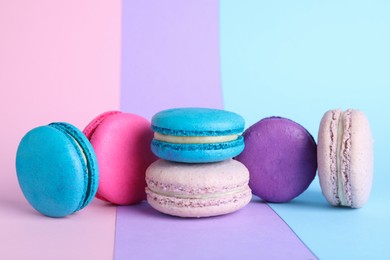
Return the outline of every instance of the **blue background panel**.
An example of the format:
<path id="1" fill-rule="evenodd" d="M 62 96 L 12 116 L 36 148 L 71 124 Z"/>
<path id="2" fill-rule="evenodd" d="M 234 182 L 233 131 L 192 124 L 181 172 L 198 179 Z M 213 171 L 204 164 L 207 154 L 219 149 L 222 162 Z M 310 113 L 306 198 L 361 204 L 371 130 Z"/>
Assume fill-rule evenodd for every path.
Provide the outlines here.
<path id="1" fill-rule="evenodd" d="M 389 167 L 388 150 L 390 143 L 387 135 L 390 123 L 386 112 L 390 110 L 389 98 L 390 78 L 390 1 L 328 1 L 324 2 L 304 1 L 220 1 L 220 31 L 222 84 L 225 109 L 237 112 L 244 116 L 247 122 L 247 127 L 264 117 L 275 115 L 287 117 L 301 124 L 309 130 L 316 139 L 320 120 L 325 111 L 336 108 L 356 108 L 365 112 L 370 121 L 375 141 L 375 168 L 373 190 L 369 203 L 362 209 L 333 208 L 329 206 L 321 193 L 317 177 L 305 193 L 288 204 L 269 204 L 287 223 L 320 259 L 360 259 L 390 257 L 390 252 L 386 249 L 390 236 L 390 207 L 387 200 L 390 196 L 388 186 L 390 179 L 387 172 Z"/>

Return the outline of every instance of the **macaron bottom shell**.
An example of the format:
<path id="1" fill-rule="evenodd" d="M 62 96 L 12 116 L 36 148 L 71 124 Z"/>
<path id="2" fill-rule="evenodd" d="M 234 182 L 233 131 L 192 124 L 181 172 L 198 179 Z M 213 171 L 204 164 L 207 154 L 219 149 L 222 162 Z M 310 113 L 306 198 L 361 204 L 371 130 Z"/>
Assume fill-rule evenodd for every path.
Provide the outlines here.
<path id="1" fill-rule="evenodd" d="M 222 215 L 234 212 L 242 208 L 248 204 L 253 196 L 249 188 L 237 193 L 214 198 L 178 198 L 157 194 L 147 189 L 147 202 L 155 209 L 166 214 L 181 217 L 190 217 L 194 218 L 207 217 Z"/>
<path id="2" fill-rule="evenodd" d="M 151 149 L 154 154 L 159 157 L 166 160 L 178 162 L 191 163 L 205 163 L 221 161 L 229 159 L 236 156 L 241 153 L 245 149 L 244 140 L 242 136 L 238 136 L 236 140 L 228 142 L 217 143 L 201 144 L 178 144 L 165 142 L 154 139 L 152 140 Z"/>

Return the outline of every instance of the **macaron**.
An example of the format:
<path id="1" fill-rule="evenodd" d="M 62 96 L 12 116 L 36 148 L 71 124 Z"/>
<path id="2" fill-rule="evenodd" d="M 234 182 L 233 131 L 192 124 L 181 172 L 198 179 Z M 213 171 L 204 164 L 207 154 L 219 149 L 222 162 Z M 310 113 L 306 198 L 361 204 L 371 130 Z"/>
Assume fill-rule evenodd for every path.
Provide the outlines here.
<path id="1" fill-rule="evenodd" d="M 162 111 L 154 115 L 151 122 L 154 133 L 154 137 L 151 146 L 153 153 L 160 158 L 172 161 L 190 163 L 203 163 L 221 161 L 231 158 L 241 153 L 244 148 L 244 140 L 240 134 L 244 129 L 245 123 L 243 118 L 239 115 L 229 111 L 207 108 L 175 108 Z"/>
<path id="2" fill-rule="evenodd" d="M 224 160 L 226 161 L 203 164 L 177 163 L 160 159 L 150 165 L 146 172 L 146 178 L 147 186 L 146 190 L 148 203 L 157 210 L 163 213 L 175 216 L 184 217 L 208 217 L 231 213 L 240 209 L 249 203 L 252 196 L 251 191 L 248 185 L 249 175 L 247 168 L 239 162 L 232 159 Z"/>
<path id="3" fill-rule="evenodd" d="M 145 188 L 145 173 L 146 169 L 151 163 L 157 159 L 150 150 L 150 144 L 154 134 L 150 128 L 150 122 L 146 119 L 138 115 L 116 111 L 108 111 L 98 116 L 89 123 L 83 131 L 91 143 L 95 151 L 98 161 L 100 172 L 100 179 L 96 197 L 103 200 L 119 205 L 129 205 L 138 203 L 146 199 Z"/>
<path id="4" fill-rule="evenodd" d="M 247 129 L 243 134 L 245 141 L 245 149 L 236 159 L 243 163 L 249 169 L 250 175 L 249 185 L 255 195 L 268 202 L 287 202 L 293 199 L 305 191 L 311 183 L 316 175 L 317 163 L 316 143 L 311 134 L 301 125 L 289 119 L 280 117 L 269 117 L 259 121 Z"/>
<path id="5" fill-rule="evenodd" d="M 364 113 L 358 110 L 349 109 L 344 112 L 340 109 L 326 111 L 320 123 L 318 138 L 318 171 L 321 189 L 325 197 L 330 204 L 334 206 L 342 206 L 356 208 L 360 208 L 368 201 L 372 185 L 373 177 L 373 162 L 374 158 L 373 151 L 373 139 L 370 128 L 369 122 Z"/>
<path id="6" fill-rule="evenodd" d="M 32 207 L 44 215 L 51 217 L 64 217 L 82 209 L 89 204 L 94 197 L 97 189 L 99 176 L 96 156 L 90 143 L 80 130 L 68 123 L 57 122 L 35 128 L 29 131 L 22 139 L 18 147 L 16 158 L 16 169 L 18 181 L 21 189 L 25 197 Z"/>

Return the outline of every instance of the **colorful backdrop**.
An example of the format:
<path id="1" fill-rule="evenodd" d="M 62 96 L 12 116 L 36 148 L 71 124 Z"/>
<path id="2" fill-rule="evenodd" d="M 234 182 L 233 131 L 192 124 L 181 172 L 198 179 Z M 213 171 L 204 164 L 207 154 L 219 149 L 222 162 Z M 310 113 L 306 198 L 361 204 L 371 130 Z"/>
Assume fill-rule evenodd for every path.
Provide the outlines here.
<path id="1" fill-rule="evenodd" d="M 0 259 L 127 259 L 131 258 L 162 259 L 174 256 L 183 259 L 382 259 L 390 256 L 387 246 L 390 237 L 389 174 L 387 129 L 390 125 L 385 112 L 390 110 L 388 90 L 390 86 L 390 4 L 386 1 L 329 1 L 322 3 L 306 1 L 183 1 L 176 0 L 152 1 L 52 1 L 0 0 L 0 108 L 1 113 L 0 210 Z M 364 208 L 356 210 L 330 207 L 322 196 L 317 177 L 305 193 L 287 204 L 267 204 L 256 198 L 243 210 L 226 216 L 197 220 L 185 220 L 162 215 L 156 212 L 145 203 L 129 207 L 117 207 L 95 200 L 84 210 L 63 219 L 50 219 L 37 214 L 25 201 L 17 183 L 14 164 L 17 145 L 24 133 L 35 126 L 56 121 L 67 121 L 82 128 L 95 116 L 106 110 L 118 109 L 143 115 L 149 119 L 158 110 L 178 106 L 203 106 L 228 109 L 240 113 L 246 119 L 247 127 L 264 117 L 275 115 L 287 117 L 305 126 L 316 138 L 320 119 L 326 110 L 334 108 L 358 108 L 366 113 L 370 121 L 375 141 L 375 170 L 372 194 L 369 202 Z"/>

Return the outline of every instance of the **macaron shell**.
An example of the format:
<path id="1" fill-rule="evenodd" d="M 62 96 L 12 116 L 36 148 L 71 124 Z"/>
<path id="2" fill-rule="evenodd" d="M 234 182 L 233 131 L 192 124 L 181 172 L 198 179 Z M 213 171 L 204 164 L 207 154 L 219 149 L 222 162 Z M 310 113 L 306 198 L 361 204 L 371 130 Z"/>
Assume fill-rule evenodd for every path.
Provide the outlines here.
<path id="1" fill-rule="evenodd" d="M 153 190 L 148 192 L 148 201 L 151 206 L 157 210 L 164 213 L 176 216 L 185 217 L 205 217 L 225 214 L 233 212 L 245 206 L 251 199 L 251 191 L 248 186 L 249 173 L 245 166 L 237 161 L 230 159 L 226 161 L 206 164 L 191 164 L 177 163 L 163 160 L 159 160 L 150 165 L 146 172 L 146 178 L 149 188 Z"/>
<path id="2" fill-rule="evenodd" d="M 76 149 L 69 139 L 64 133 L 50 126 L 42 126 L 33 129 L 24 136 L 19 145 L 16 158 L 16 168 L 18 180 L 23 193 L 26 198 L 33 208 L 45 215 L 52 217 L 63 217 L 71 214 L 79 208 L 80 202 L 85 195 L 84 170 L 80 157 Z"/>
<path id="3" fill-rule="evenodd" d="M 244 129 L 245 122 L 243 118 L 239 115 L 230 111 L 207 108 L 175 108 L 162 111 L 154 115 L 151 122 L 153 131 L 167 135 L 190 136 L 204 136 L 227 135 L 241 133 Z"/>
<path id="4" fill-rule="evenodd" d="M 160 182 L 170 185 L 185 187 L 213 187 L 218 189 L 235 185 L 238 183 L 244 183 L 249 181 L 249 173 L 247 168 L 241 163 L 235 160 L 231 159 L 220 162 L 204 164 L 190 164 L 178 163 L 159 159 L 153 163 L 147 168 L 146 175 L 146 179 Z"/>
<path id="5" fill-rule="evenodd" d="M 371 190 L 373 178 L 374 165 L 373 144 L 373 140 L 369 122 L 364 113 L 358 110 L 352 110 L 351 144 L 350 159 L 350 169 L 351 171 L 350 176 L 352 199 L 352 208 L 361 208 L 368 200 Z"/>
<path id="6" fill-rule="evenodd" d="M 97 127 L 108 117 L 115 114 L 122 113 L 119 111 L 108 111 L 101 114 L 93 120 L 87 125 L 83 131 L 83 132 L 88 139 L 90 139 L 94 133 Z"/>
<path id="7" fill-rule="evenodd" d="M 151 149 L 154 154 L 159 157 L 163 159 L 177 162 L 194 163 L 204 163 L 221 161 L 229 159 L 236 156 L 241 153 L 244 149 L 244 141 L 242 136 L 238 136 L 238 139 L 233 141 L 221 143 L 203 144 L 176 144 L 164 142 L 153 139 L 151 145 Z"/>
<path id="8" fill-rule="evenodd" d="M 150 127 L 150 123 L 144 118 L 135 114 L 125 113 L 115 113 L 102 120 L 97 126 L 90 138 L 91 143 L 95 150 L 99 164 L 100 174 L 99 189 L 98 187 L 97 196 L 118 205 L 128 205 L 138 203 L 146 198 L 145 190 L 145 170 L 156 158 L 150 150 L 150 143 L 153 137 L 153 133 Z"/>
<path id="9" fill-rule="evenodd" d="M 214 199 L 180 199 L 152 194 L 148 194 L 148 202 L 152 207 L 160 212 L 170 215 L 181 217 L 195 218 L 205 217 L 209 217 L 227 214 L 232 213 L 242 208 L 247 205 L 250 201 L 252 197 L 251 191 L 248 187 L 248 189 L 239 194 L 234 195 L 227 197 L 225 201 Z M 191 205 L 186 207 L 180 205 Z M 160 201 L 164 201 L 166 203 L 161 203 Z M 208 204 L 215 204 L 215 206 L 211 205 Z M 192 205 L 199 205 L 197 207 Z"/>
<path id="10" fill-rule="evenodd" d="M 296 197 L 306 190 L 315 177 L 317 166 L 316 144 L 313 138 L 305 128 L 293 121 L 285 118 L 277 117 L 270 117 L 259 121 L 246 130 L 243 135 L 245 140 L 245 149 L 236 159 L 240 161 L 249 169 L 250 175 L 249 185 L 253 193 L 263 199 L 270 202 L 286 202 Z"/>
<path id="11" fill-rule="evenodd" d="M 336 155 L 338 135 L 338 125 L 339 121 L 342 111 L 338 109 L 339 110 L 331 110 L 326 112 L 323 116 L 320 123 L 318 135 L 317 157 L 318 163 L 318 172 L 321 189 L 324 196 L 331 205 L 336 206 L 339 204 L 339 200 L 337 198 L 338 194 L 337 187 L 338 177 L 335 172 L 337 167 Z"/>

